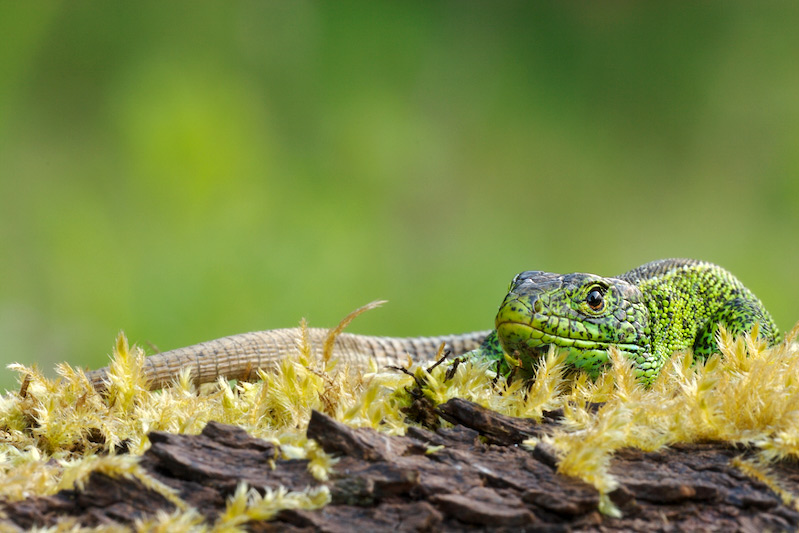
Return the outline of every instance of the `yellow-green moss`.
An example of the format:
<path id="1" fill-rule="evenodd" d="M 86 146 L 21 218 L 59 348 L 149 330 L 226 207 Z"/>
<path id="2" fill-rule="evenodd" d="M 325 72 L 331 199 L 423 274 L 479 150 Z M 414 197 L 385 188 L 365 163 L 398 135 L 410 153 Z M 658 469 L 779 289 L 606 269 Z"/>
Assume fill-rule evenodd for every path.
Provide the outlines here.
<path id="1" fill-rule="evenodd" d="M 408 426 L 401 410 L 412 401 L 405 388 L 415 383 L 412 376 L 375 367 L 361 373 L 338 367 L 333 356 L 313 357 L 307 339 L 299 344 L 296 355 L 283 361 L 279 373 L 261 373 L 261 382 L 232 384 L 223 380 L 194 390 L 186 372 L 170 388 L 154 392 L 146 391 L 140 369 L 145 355 L 120 334 L 115 345 L 107 397 L 96 393 L 81 371 L 62 364 L 57 369 L 60 378 L 50 381 L 34 368 L 12 365 L 25 382 L 21 390 L 0 397 L 0 474 L 0 497 L 10 500 L 49 494 L 79 484 L 92 471 L 99 469 L 110 475 L 132 476 L 166 496 L 183 509 L 172 514 L 160 514 L 135 526 L 140 529 L 195 530 L 203 520 L 139 467 L 136 458 L 148 448 L 147 432 L 155 430 L 197 434 L 210 419 L 241 426 L 252 435 L 278 443 L 284 458 L 309 458 L 309 470 L 318 480 L 325 480 L 336 461 L 304 436 L 311 410 L 318 410 L 350 425 L 370 427 L 391 434 L 402 434 Z M 552 350 L 541 363 L 532 384 L 495 378 L 487 362 L 464 361 L 447 380 L 448 365 L 441 365 L 429 371 L 418 364 L 409 370 L 424 385 L 422 392 L 436 404 L 459 396 L 505 414 L 540 419 L 543 411 L 562 408 L 564 417 L 558 430 L 545 440 L 560 454 L 559 472 L 584 479 L 601 491 L 603 512 L 616 512 L 606 495 L 617 486 L 608 469 L 613 452 L 624 446 L 655 450 L 670 443 L 715 440 L 748 444 L 760 450 L 757 461 L 740 462 L 739 469 L 771 484 L 766 467 L 773 460 L 799 455 L 799 348 L 794 341 L 799 333 L 798 325 L 780 345 L 769 348 L 751 336 L 734 339 L 722 329 L 719 340 L 721 354 L 694 363 L 690 354 L 675 354 L 650 389 L 641 388 L 625 358 L 612 353 L 612 367 L 596 381 L 567 375 L 563 356 Z M 235 530 L 240 524 L 287 507 L 315 508 L 325 504 L 330 496 L 323 489 L 292 493 L 279 489 L 263 495 L 241 486 L 217 524 L 201 526 L 211 531 Z M 114 451 L 124 440 L 131 455 L 117 456 Z M 595 413 L 588 407 L 597 401 L 605 404 Z M 794 497 L 774 484 L 786 501 Z"/>

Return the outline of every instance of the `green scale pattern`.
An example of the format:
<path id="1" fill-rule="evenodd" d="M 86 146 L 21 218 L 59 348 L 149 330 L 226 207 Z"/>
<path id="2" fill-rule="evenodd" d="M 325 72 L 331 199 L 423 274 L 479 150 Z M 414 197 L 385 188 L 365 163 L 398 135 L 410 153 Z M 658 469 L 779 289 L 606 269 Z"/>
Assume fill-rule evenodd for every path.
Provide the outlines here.
<path id="1" fill-rule="evenodd" d="M 773 320 L 757 297 L 729 272 L 711 263 L 687 259 L 666 259 L 648 263 L 616 277 L 603 277 L 588 273 L 558 274 L 539 271 L 522 272 L 514 278 L 496 316 L 495 329 L 479 349 L 469 355 L 499 360 L 501 371 L 508 372 L 515 366 L 528 373 L 534 370 L 539 359 L 553 346 L 568 351 L 567 363 L 596 377 L 608 362 L 608 351 L 612 345 L 634 362 L 636 373 L 644 384 L 651 384 L 668 358 L 675 352 L 692 349 L 696 355 L 705 357 L 717 350 L 716 335 L 719 323 L 734 334 L 748 333 L 759 323 L 759 336 L 772 344 L 779 342 L 779 333 Z"/>

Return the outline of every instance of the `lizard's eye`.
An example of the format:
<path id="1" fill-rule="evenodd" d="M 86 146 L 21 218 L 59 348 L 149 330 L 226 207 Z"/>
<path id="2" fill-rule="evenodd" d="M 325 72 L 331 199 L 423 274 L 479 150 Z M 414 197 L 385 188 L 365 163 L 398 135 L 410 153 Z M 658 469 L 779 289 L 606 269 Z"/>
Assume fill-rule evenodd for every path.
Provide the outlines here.
<path id="1" fill-rule="evenodd" d="M 586 302 L 592 310 L 597 311 L 601 311 L 605 305 L 603 294 L 599 290 L 595 288 L 589 292 L 586 298 Z"/>

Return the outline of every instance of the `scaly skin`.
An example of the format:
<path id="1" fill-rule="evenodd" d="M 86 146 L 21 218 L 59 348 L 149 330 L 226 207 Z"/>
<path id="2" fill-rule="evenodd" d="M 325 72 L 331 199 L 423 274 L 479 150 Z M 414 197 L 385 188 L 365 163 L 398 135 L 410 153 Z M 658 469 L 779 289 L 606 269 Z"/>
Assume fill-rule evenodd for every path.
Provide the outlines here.
<path id="1" fill-rule="evenodd" d="M 299 328 L 287 328 L 238 334 L 152 355 L 144 360 L 142 371 L 150 389 L 162 388 L 172 382 L 184 368 L 190 369 L 192 381 L 196 384 L 212 382 L 221 376 L 230 379 L 248 380 L 256 378 L 258 368 L 271 373 L 277 371 L 282 360 L 297 354 L 302 332 Z M 443 342 L 454 355 L 460 355 L 479 347 L 490 331 L 484 331 L 455 335 L 432 337 L 394 338 L 342 333 L 336 336 L 332 355 L 338 359 L 339 368 L 346 367 L 364 370 L 368 368 L 370 361 L 374 361 L 379 367 L 402 366 L 411 358 L 416 361 L 422 361 L 434 357 Z M 329 329 L 307 328 L 309 347 L 313 355 L 321 357 Z M 95 388 L 102 391 L 106 386 L 108 367 L 86 373 Z"/>
<path id="2" fill-rule="evenodd" d="M 636 373 L 644 384 L 649 384 L 655 379 L 665 362 L 675 352 L 692 348 L 698 356 L 706 356 L 716 351 L 716 332 L 720 323 L 733 334 L 748 333 L 756 323 L 760 325 L 759 336 L 772 344 L 780 340 L 777 327 L 759 300 L 730 273 L 714 264 L 686 259 L 668 259 L 649 263 L 614 278 L 578 273 L 562 275 L 536 271 L 523 272 L 515 277 L 496 317 L 496 340 L 490 337 L 476 355 L 498 358 L 498 347 L 522 368 L 531 369 L 550 345 L 570 351 L 566 362 L 596 377 L 608 361 L 608 350 L 612 345 L 633 361 Z"/>
<path id="3" fill-rule="evenodd" d="M 632 360 L 642 382 L 648 384 L 653 381 L 665 362 L 674 352 L 692 348 L 697 355 L 706 356 L 716 350 L 715 336 L 719 323 L 735 334 L 748 333 L 756 323 L 760 325 L 759 335 L 772 344 L 780 338 L 775 324 L 758 299 L 727 271 L 711 263 L 682 259 L 667 259 L 646 264 L 612 279 L 581 273 L 564 275 L 535 271 L 523 272 L 514 278 L 496 316 L 496 330 L 438 337 L 394 338 L 342 334 L 337 337 L 333 353 L 346 366 L 365 368 L 372 359 L 380 366 L 401 365 L 410 354 L 415 361 L 430 360 L 444 341 L 454 354 L 499 361 L 501 371 L 509 372 L 509 361 L 530 373 L 551 345 L 570 351 L 566 362 L 596 377 L 608 361 L 608 351 L 612 345 Z M 160 388 L 173 381 L 183 368 L 190 368 L 195 383 L 211 382 L 222 376 L 231 379 L 252 379 L 257 368 L 274 372 L 282 359 L 296 353 L 300 329 L 283 329 L 240 334 L 158 354 L 145 359 L 143 371 L 150 388 Z M 310 329 L 308 333 L 312 351 L 319 354 L 328 330 Z M 97 389 L 105 388 L 107 372 L 106 368 L 87 374 Z"/>

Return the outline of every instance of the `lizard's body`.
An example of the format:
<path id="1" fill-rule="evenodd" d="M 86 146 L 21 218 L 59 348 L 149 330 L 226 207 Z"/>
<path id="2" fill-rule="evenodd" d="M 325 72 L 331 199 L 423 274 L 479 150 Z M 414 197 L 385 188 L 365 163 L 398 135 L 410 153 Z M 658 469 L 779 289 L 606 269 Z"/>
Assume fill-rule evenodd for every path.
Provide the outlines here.
<path id="1" fill-rule="evenodd" d="M 333 354 L 351 367 L 366 368 L 372 358 L 380 366 L 401 365 L 409 355 L 416 361 L 431 359 L 444 341 L 454 354 L 516 362 L 519 366 L 531 368 L 551 344 L 569 350 L 569 363 L 596 376 L 608 359 L 608 349 L 612 346 L 634 361 L 637 373 L 646 384 L 653 380 L 668 357 L 675 352 L 691 348 L 701 357 L 716 351 L 715 333 L 719 323 L 735 334 L 748 333 L 756 323 L 760 326 L 759 335 L 770 343 L 777 342 L 779 335 L 773 320 L 758 299 L 727 271 L 713 264 L 691 260 L 667 259 L 646 264 L 612 279 L 581 273 L 563 275 L 534 271 L 524 272 L 515 277 L 496 317 L 496 330 L 438 337 L 394 338 L 339 334 Z M 220 375 L 230 379 L 249 379 L 256 369 L 274 370 L 282 359 L 296 352 L 300 331 L 296 328 L 240 334 L 154 355 L 145 359 L 144 374 L 151 388 L 160 388 L 172 381 L 183 368 L 190 367 L 196 383 L 215 381 Z M 309 340 L 313 351 L 320 351 L 328 330 L 309 329 Z M 88 373 L 95 386 L 102 389 L 107 368 Z"/>

